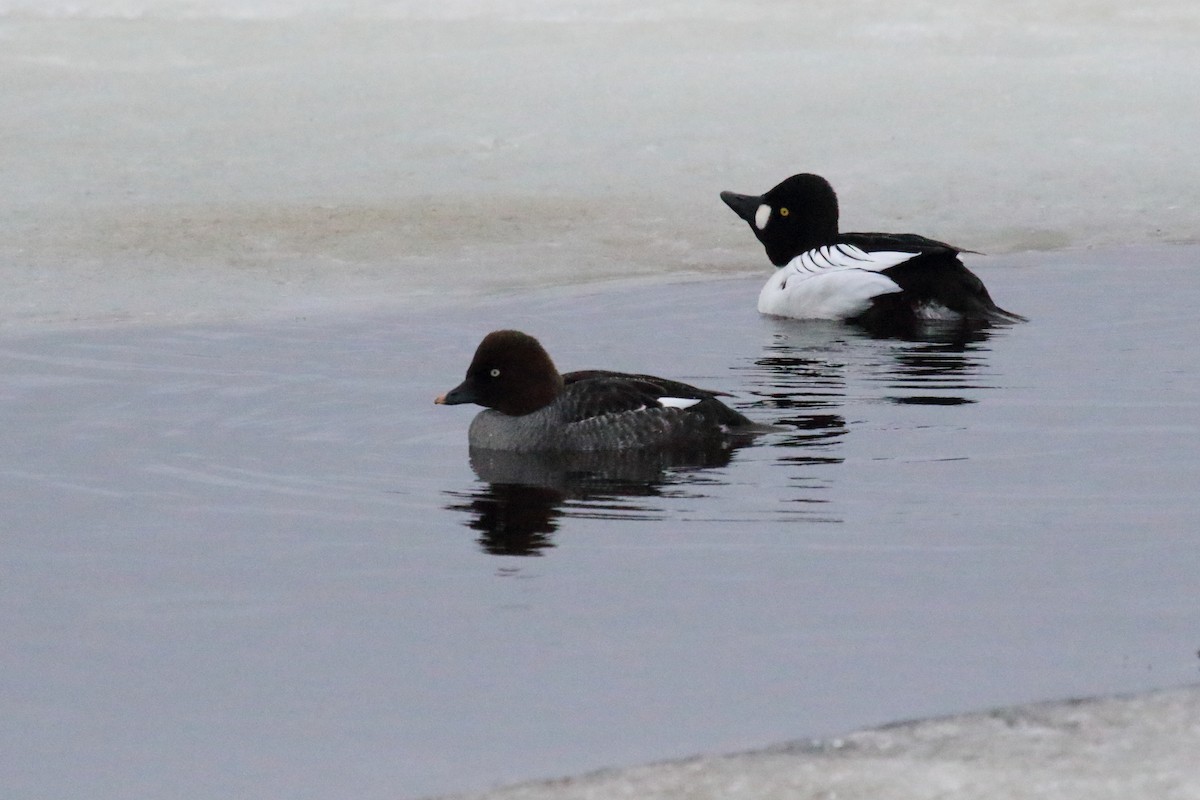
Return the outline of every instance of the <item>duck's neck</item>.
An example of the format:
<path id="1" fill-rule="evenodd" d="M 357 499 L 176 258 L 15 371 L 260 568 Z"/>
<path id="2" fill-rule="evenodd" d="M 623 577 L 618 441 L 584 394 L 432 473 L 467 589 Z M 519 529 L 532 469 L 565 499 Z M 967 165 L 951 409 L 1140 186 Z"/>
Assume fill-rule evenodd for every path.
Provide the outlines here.
<path id="1" fill-rule="evenodd" d="M 496 406 L 497 410 L 507 414 L 518 416 L 535 412 L 551 404 L 563 390 L 564 384 L 562 376 L 554 369 L 541 375 L 538 380 L 525 383 L 521 390 L 514 395 L 505 407 Z"/>
<path id="2" fill-rule="evenodd" d="M 810 250 L 835 243 L 838 236 L 838 212 L 835 198 L 831 198 L 822 210 L 810 209 L 800 225 L 789 226 L 780 234 L 765 237 L 763 242 L 769 259 L 777 266 L 783 266 L 799 255 Z"/>

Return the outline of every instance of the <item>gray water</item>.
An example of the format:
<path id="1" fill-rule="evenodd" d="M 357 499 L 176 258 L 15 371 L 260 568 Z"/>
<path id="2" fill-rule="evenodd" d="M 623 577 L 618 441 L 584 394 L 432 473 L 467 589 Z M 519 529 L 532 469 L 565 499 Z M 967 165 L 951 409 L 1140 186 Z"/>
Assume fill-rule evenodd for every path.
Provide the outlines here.
<path id="1" fill-rule="evenodd" d="M 1040 699 L 1138 690 L 1196 681 L 1200 630 L 1200 503 L 1195 497 L 1200 425 L 1198 249 L 1192 246 L 1008 255 L 979 268 L 1000 304 L 1031 317 L 1027 324 L 923 341 L 874 340 L 841 325 L 766 319 L 753 310 L 761 277 L 533 291 L 388 315 L 213 326 L 135 327 L 3 335 L 0 610 L 5 643 L 0 660 L 0 783 L 9 797 L 412 797 L 683 755 L 743 748 L 903 719 Z M 472 408 L 433 406 L 432 397 L 458 383 L 480 336 L 494 327 L 519 327 L 541 338 L 562 370 L 597 367 L 656 373 L 731 392 L 737 409 L 784 429 L 706 464 L 606 464 L 597 475 L 536 464 L 471 464 L 465 441 Z"/>

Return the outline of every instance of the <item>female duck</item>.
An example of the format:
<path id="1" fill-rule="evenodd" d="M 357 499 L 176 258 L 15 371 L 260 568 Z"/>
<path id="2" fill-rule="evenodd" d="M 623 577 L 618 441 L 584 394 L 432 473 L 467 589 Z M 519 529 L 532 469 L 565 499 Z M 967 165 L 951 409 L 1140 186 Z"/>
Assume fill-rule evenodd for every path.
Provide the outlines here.
<path id="1" fill-rule="evenodd" d="M 521 452 L 579 452 L 661 447 L 705 447 L 722 444 L 766 430 L 716 399 L 719 393 L 652 376 L 593 370 L 560 374 L 537 339 L 513 329 L 490 332 L 480 343 L 462 384 L 435 399 L 436 404 L 474 403 L 486 407 L 472 421 L 469 432 L 470 447 Z"/>

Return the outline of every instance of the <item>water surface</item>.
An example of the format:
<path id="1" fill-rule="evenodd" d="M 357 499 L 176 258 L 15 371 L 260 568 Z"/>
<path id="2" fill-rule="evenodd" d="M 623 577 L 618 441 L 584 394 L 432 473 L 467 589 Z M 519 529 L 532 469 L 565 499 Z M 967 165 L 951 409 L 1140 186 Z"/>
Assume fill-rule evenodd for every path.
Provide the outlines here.
<path id="1" fill-rule="evenodd" d="M 169 796 L 410 797 L 842 731 L 888 721 L 1041 699 L 1169 686 L 1196 680 L 1200 630 L 1200 507 L 1194 489 L 1200 438 L 1196 247 L 1166 247 L 999 257 L 980 268 L 999 303 L 1031 317 L 1028 324 L 913 342 L 872 339 L 843 326 L 761 318 L 753 309 L 760 278 L 520 292 L 482 302 L 385 315 L 219 326 L 136 327 L 4 335 L 0 492 L 5 533 L 0 570 L 0 614 L 7 644 L 0 659 L 0 779 L 14 796 Z M 540 337 L 563 370 L 602 367 L 656 373 L 731 392 L 731 403 L 755 419 L 783 426 L 749 446 L 700 458 L 570 463 L 471 458 L 465 436 L 473 408 L 433 406 L 432 397 L 458 383 L 480 337 L 494 327 L 518 327 Z"/>

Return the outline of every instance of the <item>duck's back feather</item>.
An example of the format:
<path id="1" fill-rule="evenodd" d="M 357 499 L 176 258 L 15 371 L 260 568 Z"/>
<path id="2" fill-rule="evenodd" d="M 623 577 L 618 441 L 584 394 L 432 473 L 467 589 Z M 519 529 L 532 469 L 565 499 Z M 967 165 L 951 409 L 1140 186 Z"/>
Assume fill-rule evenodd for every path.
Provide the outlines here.
<path id="1" fill-rule="evenodd" d="M 730 393 L 696 387 L 685 383 L 650 375 L 604 370 L 591 369 L 574 371 L 563 374 L 564 385 L 584 380 L 599 378 L 617 379 L 637 384 L 647 391 L 662 396 L 702 399 L 711 397 L 730 396 Z"/>
<path id="2" fill-rule="evenodd" d="M 983 320 L 993 322 L 1023 321 L 1024 317 L 1005 310 L 995 304 L 982 281 L 962 263 L 958 254 L 971 251 L 915 234 L 848 233 L 839 235 L 839 240 L 869 251 L 880 249 L 907 249 L 915 252 L 912 257 L 882 271 L 901 288 L 905 304 L 918 316 L 932 308 L 941 308 L 969 320 Z M 885 305 L 894 305 L 896 298 L 888 298 Z"/>
<path id="3" fill-rule="evenodd" d="M 852 232 L 838 234 L 837 241 L 851 244 L 867 250 L 902 250 L 924 252 L 947 251 L 956 255 L 963 252 L 975 253 L 975 251 L 967 250 L 944 242 L 920 235 L 909 233 Z"/>
<path id="4" fill-rule="evenodd" d="M 669 417 L 680 416 L 731 428 L 754 426 L 750 420 L 717 400 L 717 396 L 727 394 L 698 388 L 685 383 L 644 375 L 597 370 L 583 370 L 563 375 L 565 387 L 558 401 L 568 422 L 578 422 L 605 415 L 629 413 L 655 415 L 662 410 Z"/>

